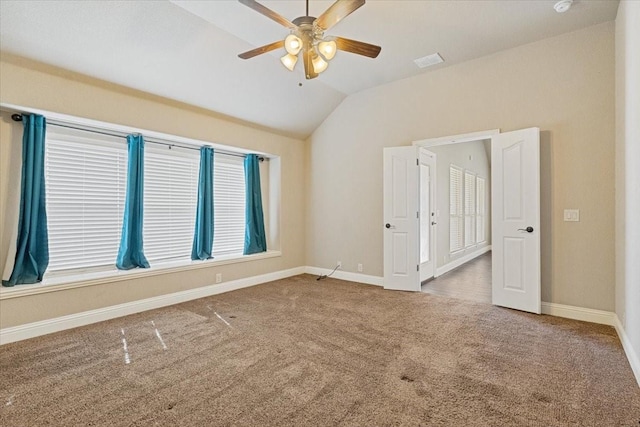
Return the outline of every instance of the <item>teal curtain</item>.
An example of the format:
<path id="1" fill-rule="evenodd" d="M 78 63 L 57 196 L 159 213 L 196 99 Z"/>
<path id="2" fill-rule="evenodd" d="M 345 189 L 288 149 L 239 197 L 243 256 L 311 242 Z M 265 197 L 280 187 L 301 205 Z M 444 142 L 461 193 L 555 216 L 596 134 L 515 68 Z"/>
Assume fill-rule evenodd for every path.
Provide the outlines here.
<path id="1" fill-rule="evenodd" d="M 149 268 L 149 264 L 143 252 L 143 201 L 144 179 L 144 140 L 142 135 L 127 135 L 128 151 L 127 185 L 121 239 L 115 267 L 122 270 L 127 270 L 135 268 Z"/>
<path id="2" fill-rule="evenodd" d="M 197 210 L 191 260 L 204 260 L 212 258 L 214 226 L 213 175 L 213 168 L 214 152 L 211 147 L 201 147 L 200 152 L 200 162 L 198 188 Z"/>
<path id="3" fill-rule="evenodd" d="M 246 186 L 246 203 L 245 212 L 246 222 L 245 231 L 244 254 L 247 255 L 266 251 L 266 238 L 265 234 L 260 182 L 259 160 L 257 155 L 251 154 L 246 156 L 244 163 L 245 178 Z"/>
<path id="4" fill-rule="evenodd" d="M 1 285 L 10 287 L 19 284 L 30 284 L 42 281 L 43 276 L 49 263 L 48 239 L 44 172 L 46 120 L 43 116 L 32 114 L 25 114 L 22 119 L 24 128 L 22 147 L 22 160 L 21 193 L 17 244 L 14 264 L 12 272 L 8 280 L 3 280 Z"/>

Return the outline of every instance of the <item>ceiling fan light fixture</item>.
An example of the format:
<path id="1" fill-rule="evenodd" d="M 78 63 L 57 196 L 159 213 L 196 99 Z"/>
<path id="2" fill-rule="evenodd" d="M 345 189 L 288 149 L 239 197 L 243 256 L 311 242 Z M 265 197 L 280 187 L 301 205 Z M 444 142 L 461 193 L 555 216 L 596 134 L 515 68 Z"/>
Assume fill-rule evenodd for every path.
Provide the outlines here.
<path id="1" fill-rule="evenodd" d="M 285 39 L 285 50 L 291 55 L 297 55 L 300 51 L 303 45 L 302 40 L 294 34 L 289 34 Z"/>
<path id="2" fill-rule="evenodd" d="M 326 70 L 328 66 L 328 62 L 323 59 L 321 55 L 316 54 L 312 59 L 312 63 L 315 73 L 319 74 Z"/>
<path id="3" fill-rule="evenodd" d="M 298 60 L 298 56 L 290 54 L 285 55 L 282 57 L 280 59 L 282 63 L 288 70 L 293 71 L 296 64 Z"/>
<path id="4" fill-rule="evenodd" d="M 318 45 L 318 50 L 321 55 L 329 62 L 335 55 L 337 51 L 337 46 L 336 41 L 330 40 L 328 41 L 321 41 Z"/>

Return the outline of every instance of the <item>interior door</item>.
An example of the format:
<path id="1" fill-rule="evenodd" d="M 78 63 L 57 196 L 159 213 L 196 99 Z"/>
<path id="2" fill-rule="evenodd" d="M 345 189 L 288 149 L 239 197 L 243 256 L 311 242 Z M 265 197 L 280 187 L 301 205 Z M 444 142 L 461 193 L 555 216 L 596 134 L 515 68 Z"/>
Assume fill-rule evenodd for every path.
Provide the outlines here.
<path id="1" fill-rule="evenodd" d="M 384 221 L 383 225 L 384 241 L 384 275 L 383 284 L 385 289 L 412 291 L 420 291 L 419 262 L 419 183 L 418 146 L 384 148 L 383 190 L 384 204 Z"/>
<path id="2" fill-rule="evenodd" d="M 420 249 L 420 280 L 421 282 L 434 277 L 435 269 L 435 240 L 436 232 L 435 209 L 435 180 L 436 154 L 421 148 L 419 152 L 419 178 L 420 182 L 419 187 L 420 194 L 419 201 L 420 207 L 419 212 L 419 217 L 420 239 L 419 243 Z"/>
<path id="3" fill-rule="evenodd" d="M 530 128 L 517 131 L 498 134 L 492 137 L 492 184 L 492 302 L 496 305 L 536 313 L 541 313 L 540 228 L 540 181 L 539 128 Z"/>

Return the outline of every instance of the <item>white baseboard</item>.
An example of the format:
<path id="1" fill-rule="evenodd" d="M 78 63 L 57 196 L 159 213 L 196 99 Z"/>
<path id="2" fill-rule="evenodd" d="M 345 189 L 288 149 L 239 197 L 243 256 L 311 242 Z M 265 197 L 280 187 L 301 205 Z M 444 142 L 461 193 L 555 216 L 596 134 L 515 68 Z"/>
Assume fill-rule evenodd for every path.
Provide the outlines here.
<path id="1" fill-rule="evenodd" d="M 640 358 L 634 349 L 628 337 L 624 328 L 617 315 L 615 315 L 615 327 L 630 365 L 635 376 L 637 382 L 640 387 Z"/>
<path id="2" fill-rule="evenodd" d="M 586 308 L 579 307 L 547 302 L 541 302 L 542 315 L 543 314 L 589 322 L 607 325 L 611 326 L 615 326 L 615 321 L 616 315 L 612 312 Z"/>
<path id="3" fill-rule="evenodd" d="M 458 267 L 491 250 L 492 246 L 488 245 L 473 252 L 456 259 L 440 267 L 437 267 L 435 277 L 437 277 L 450 271 Z"/>
<path id="4" fill-rule="evenodd" d="M 383 277 L 362 274 L 360 273 L 345 272 L 340 270 L 336 270 L 330 277 L 342 280 L 355 282 L 379 286 L 383 286 Z M 334 270 L 330 269 L 326 269 L 317 267 L 307 266 L 305 269 L 305 273 L 319 276 L 322 275 L 326 275 L 330 274 Z"/>
<path id="5" fill-rule="evenodd" d="M 305 266 L 291 269 L 278 271 L 261 275 L 236 280 L 224 283 L 206 286 L 117 305 L 64 316 L 17 326 L 0 329 L 0 345 L 6 344 L 85 325 L 180 303 L 200 298 L 227 292 L 260 284 L 293 276 L 305 273 Z"/>

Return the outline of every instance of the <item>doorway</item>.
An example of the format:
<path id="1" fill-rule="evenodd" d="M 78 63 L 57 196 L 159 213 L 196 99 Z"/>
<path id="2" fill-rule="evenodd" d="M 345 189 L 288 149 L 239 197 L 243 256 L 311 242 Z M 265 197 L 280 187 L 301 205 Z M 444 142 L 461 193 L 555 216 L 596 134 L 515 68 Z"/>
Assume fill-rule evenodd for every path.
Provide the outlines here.
<path id="1" fill-rule="evenodd" d="M 464 205 L 460 201 L 453 209 L 451 204 L 446 214 L 439 208 L 439 218 L 455 223 L 458 227 L 448 227 L 450 240 L 449 260 L 456 255 L 456 260 L 445 265 L 452 269 L 464 263 L 467 256 L 476 257 L 476 253 L 460 255 L 460 251 L 477 250 L 477 244 L 482 243 L 481 232 L 486 233 L 485 242 L 491 235 L 492 293 L 492 304 L 540 314 L 541 309 L 540 252 L 540 129 L 535 127 L 502 133 L 497 130 L 413 142 L 413 146 L 383 148 L 383 188 L 384 270 L 383 285 L 385 289 L 401 291 L 421 291 L 420 262 L 420 203 L 419 154 L 421 149 L 487 139 L 491 139 L 491 184 L 487 185 L 488 177 L 479 184 L 477 176 L 451 164 L 448 170 L 462 189 L 464 180 L 470 183 L 467 188 L 483 186 L 490 195 L 493 212 L 491 216 L 491 233 L 474 225 L 482 217 L 472 209 L 463 210 L 460 206 L 472 206 L 474 192 L 461 193 L 471 202 Z M 435 277 L 444 273 L 441 269 L 436 268 Z"/>
<path id="2" fill-rule="evenodd" d="M 436 146 L 428 149 L 435 161 L 435 176 L 432 193 L 434 193 L 431 223 L 437 224 L 434 230 L 435 266 L 430 275 L 423 275 L 421 266 L 421 288 L 423 292 L 445 294 L 451 296 L 468 295 L 483 302 L 491 302 L 491 268 L 490 255 L 473 268 L 466 266 L 491 251 L 491 151 L 490 138 Z M 430 225 L 421 220 L 420 228 L 421 242 L 424 237 L 430 237 Z M 426 198 L 421 194 L 421 203 Z M 430 188 L 423 184 L 420 188 Z"/>

